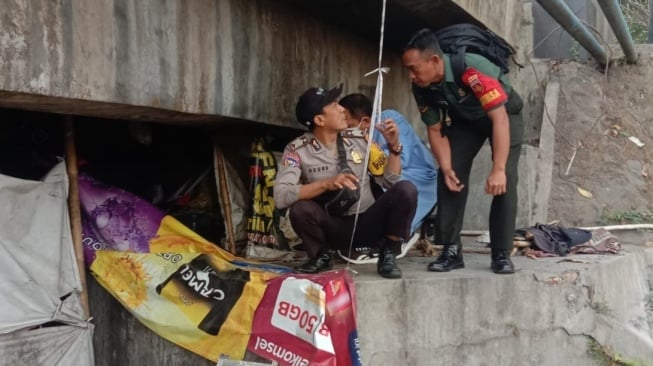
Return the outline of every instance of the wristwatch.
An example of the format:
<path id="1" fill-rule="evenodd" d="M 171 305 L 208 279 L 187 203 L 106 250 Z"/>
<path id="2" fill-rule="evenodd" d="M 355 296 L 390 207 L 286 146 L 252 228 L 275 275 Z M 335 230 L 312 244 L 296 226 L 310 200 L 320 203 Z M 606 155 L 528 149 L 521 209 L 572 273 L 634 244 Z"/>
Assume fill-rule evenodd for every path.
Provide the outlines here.
<path id="1" fill-rule="evenodd" d="M 398 155 L 400 155 L 403 150 L 403 145 L 400 143 L 396 144 L 398 145 L 394 145 L 388 144 L 388 148 L 391 154 Z"/>

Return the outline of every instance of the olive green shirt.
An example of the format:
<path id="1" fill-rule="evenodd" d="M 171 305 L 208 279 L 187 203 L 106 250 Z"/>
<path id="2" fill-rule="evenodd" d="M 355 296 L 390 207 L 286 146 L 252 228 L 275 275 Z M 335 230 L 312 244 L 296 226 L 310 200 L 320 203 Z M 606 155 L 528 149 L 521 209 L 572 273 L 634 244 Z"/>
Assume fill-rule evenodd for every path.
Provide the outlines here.
<path id="1" fill-rule="evenodd" d="M 434 83 L 423 89 L 413 84 L 413 93 L 421 115 L 422 121 L 429 127 L 445 120 L 447 114 L 454 120 L 476 120 L 486 117 L 487 113 L 482 107 L 479 101 L 469 88 L 462 88 L 456 83 L 451 64 L 450 55 L 444 54 L 445 75 L 443 81 L 439 83 Z M 509 114 L 521 112 L 522 102 L 518 94 L 514 91 L 505 74 L 503 74 L 500 68 L 483 56 L 472 53 L 466 53 L 465 58 L 466 67 L 471 67 L 486 75 L 497 79 L 509 97 L 505 105 Z"/>

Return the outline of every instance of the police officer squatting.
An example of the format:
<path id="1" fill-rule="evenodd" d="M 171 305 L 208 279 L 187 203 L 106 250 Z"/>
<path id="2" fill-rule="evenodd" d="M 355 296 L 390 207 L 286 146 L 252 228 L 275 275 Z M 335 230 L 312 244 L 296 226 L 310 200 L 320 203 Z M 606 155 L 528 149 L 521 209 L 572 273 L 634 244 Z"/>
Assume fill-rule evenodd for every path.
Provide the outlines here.
<path id="1" fill-rule="evenodd" d="M 439 165 L 436 223 L 436 236 L 444 246 L 443 250 L 435 261 L 428 264 L 428 271 L 443 272 L 463 268 L 461 233 L 472 161 L 488 138 L 492 149 L 492 168 L 485 182 L 485 192 L 493 196 L 489 218 L 489 228 L 491 245 L 491 269 L 498 274 L 514 274 L 514 267 L 510 257 L 513 241 L 517 208 L 517 171 L 523 135 L 522 100 L 509 82 L 502 69 L 482 55 L 469 52 L 450 54 L 443 52 L 437 37 L 431 30 L 425 29 L 415 34 L 404 49 L 402 60 L 413 84 L 413 93 L 423 121 L 426 126 L 431 149 Z"/>
<path id="2" fill-rule="evenodd" d="M 299 123 L 310 130 L 289 143 L 285 148 L 275 183 L 274 196 L 276 206 L 280 209 L 289 208 L 289 217 L 293 228 L 304 244 L 309 260 L 294 269 L 301 273 L 316 273 L 333 267 L 332 250 L 338 250 L 350 257 L 358 257 L 357 251 L 372 249 L 378 251 L 377 272 L 385 278 L 400 278 L 402 274 L 396 259 L 403 241 L 408 239 L 417 204 L 417 188 L 409 181 L 400 181 L 402 170 L 401 160 L 402 146 L 399 141 L 399 130 L 394 121 L 387 119 L 377 127 L 387 143 L 390 152 L 387 156 L 375 143 L 371 145 L 369 164 L 364 164 L 368 146 L 367 133 L 357 128 L 348 128 L 344 109 L 337 100 L 343 90 L 341 85 L 330 90 L 314 87 L 307 90 L 300 96 L 296 105 L 296 116 Z M 372 190 L 372 184 L 379 184 L 385 191 L 376 198 Z M 360 205 L 359 215 L 354 233 L 355 214 Z M 350 247 L 352 232 L 354 236 Z"/>

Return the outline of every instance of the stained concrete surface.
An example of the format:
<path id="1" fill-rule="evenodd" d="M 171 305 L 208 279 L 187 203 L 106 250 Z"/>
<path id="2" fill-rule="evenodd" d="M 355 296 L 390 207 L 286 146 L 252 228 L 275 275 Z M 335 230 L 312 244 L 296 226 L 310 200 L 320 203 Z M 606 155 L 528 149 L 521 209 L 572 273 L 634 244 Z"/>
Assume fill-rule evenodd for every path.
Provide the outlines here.
<path id="1" fill-rule="evenodd" d="M 210 1 L 151 0 L 73 1 L 11 0 L 0 6 L 0 90 L 12 98 L 0 98 L 0 106 L 6 107 L 114 118 L 134 116 L 141 120 L 181 120 L 180 115 L 198 114 L 187 118 L 207 120 L 216 123 L 225 118 L 241 119 L 288 127 L 297 127 L 293 117 L 296 98 L 311 85 L 332 86 L 344 81 L 346 92 L 372 92 L 377 79 L 362 76 L 377 66 L 378 43 L 364 41 L 293 8 L 265 0 L 241 1 L 230 0 Z M 403 110 L 415 112 L 408 80 L 395 53 L 384 58 L 384 64 L 393 70 L 386 77 L 386 100 Z M 98 109 L 89 108 L 88 103 L 96 103 Z M 76 100 L 87 102 L 78 108 Z"/>
<path id="2" fill-rule="evenodd" d="M 350 266 L 358 273 L 354 275 L 357 294 L 359 333 L 361 337 L 362 356 L 366 365 L 597 365 L 601 356 L 591 351 L 592 344 L 599 344 L 627 359 L 640 361 L 645 365 L 653 365 L 653 306 L 650 282 L 653 278 L 653 249 L 641 245 L 625 244 L 621 255 L 576 255 L 533 260 L 522 256 L 514 256 L 513 260 L 518 270 L 516 274 L 507 276 L 495 275 L 489 270 L 490 254 L 464 254 L 466 268 L 446 273 L 426 272 L 426 264 L 435 258 L 410 257 L 399 260 L 404 275 L 401 280 L 388 280 L 377 276 L 374 265 Z M 484 245 L 467 240 L 465 249 L 482 249 Z M 630 233 L 630 237 L 639 242 L 644 236 Z"/>

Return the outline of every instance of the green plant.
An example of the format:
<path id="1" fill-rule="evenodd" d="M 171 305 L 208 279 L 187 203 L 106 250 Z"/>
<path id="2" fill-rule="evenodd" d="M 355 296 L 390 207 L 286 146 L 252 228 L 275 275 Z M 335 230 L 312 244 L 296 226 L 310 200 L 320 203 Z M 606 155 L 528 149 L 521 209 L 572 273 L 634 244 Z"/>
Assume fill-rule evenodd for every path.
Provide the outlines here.
<path id="1" fill-rule="evenodd" d="M 610 314 L 611 310 L 605 302 L 592 302 L 590 306 L 597 314 L 606 315 Z"/>
<path id="2" fill-rule="evenodd" d="M 517 325 L 513 322 L 510 322 L 505 325 L 511 330 L 511 332 L 514 336 L 519 337 L 520 333 L 520 331 Z"/>
<path id="3" fill-rule="evenodd" d="M 591 357 L 596 362 L 598 366 L 610 366 L 611 364 L 610 357 L 604 349 L 602 345 L 595 340 L 590 338 L 588 342 L 588 347 L 587 352 Z"/>
<path id="4" fill-rule="evenodd" d="M 648 32 L 649 28 L 648 24 L 649 18 L 649 11 L 648 0 L 621 0 L 620 5 L 633 40 L 636 43 L 646 43 L 648 38 Z"/>
<path id="5" fill-rule="evenodd" d="M 621 224 L 630 224 L 653 223 L 653 214 L 649 213 L 641 212 L 634 210 L 630 210 L 628 211 L 619 211 L 603 213 L 601 217 L 601 222 L 606 225 Z"/>
<path id="6" fill-rule="evenodd" d="M 570 59 L 573 61 L 579 61 L 580 57 L 580 43 L 574 40 L 569 50 L 570 54 Z"/>
<path id="7" fill-rule="evenodd" d="M 645 366 L 650 365 L 649 361 L 629 359 L 625 359 L 620 354 L 615 352 L 608 346 L 601 345 L 599 342 L 592 338 L 590 338 L 588 342 L 588 347 L 587 352 L 597 364 L 599 366 Z"/>

